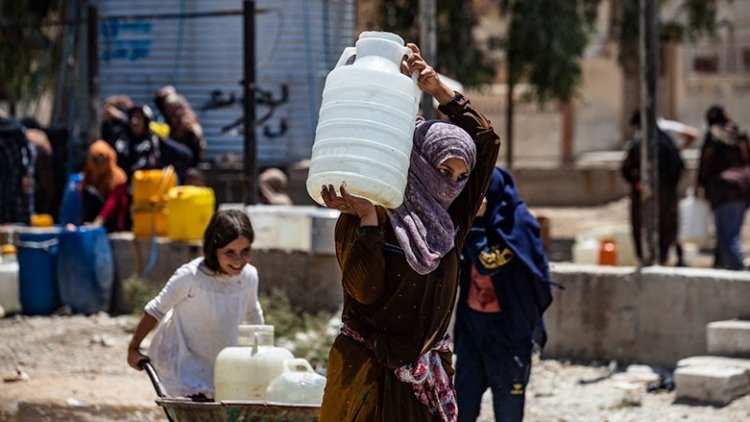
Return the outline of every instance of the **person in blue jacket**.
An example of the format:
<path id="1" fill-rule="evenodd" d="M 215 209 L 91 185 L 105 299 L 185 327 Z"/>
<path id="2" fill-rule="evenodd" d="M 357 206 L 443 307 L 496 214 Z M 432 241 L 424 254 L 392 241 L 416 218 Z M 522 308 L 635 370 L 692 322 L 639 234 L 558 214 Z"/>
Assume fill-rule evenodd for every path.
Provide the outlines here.
<path id="1" fill-rule="evenodd" d="M 458 421 L 475 421 L 479 415 L 483 393 L 490 387 L 492 393 L 495 418 L 499 421 L 519 421 L 523 419 L 525 390 L 530 374 L 532 350 L 535 344 L 541 348 L 547 340 L 542 315 L 551 302 L 550 279 L 547 257 L 542 245 L 539 225 L 519 196 L 513 179 L 507 171 L 496 167 L 486 195 L 486 205 L 481 208 L 466 239 L 463 249 L 459 299 L 456 310 L 455 341 L 456 366 L 455 381 L 458 410 Z"/>

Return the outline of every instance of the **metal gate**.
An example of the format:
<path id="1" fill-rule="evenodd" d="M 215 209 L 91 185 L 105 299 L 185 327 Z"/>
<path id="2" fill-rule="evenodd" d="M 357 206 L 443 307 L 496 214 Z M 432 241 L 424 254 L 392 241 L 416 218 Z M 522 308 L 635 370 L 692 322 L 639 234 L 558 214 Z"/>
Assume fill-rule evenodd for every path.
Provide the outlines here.
<path id="1" fill-rule="evenodd" d="M 208 160 L 232 153 L 241 161 L 243 153 L 242 119 L 243 31 L 242 0 L 99 0 L 100 101 L 110 95 L 127 95 L 139 103 L 152 104 L 155 92 L 165 85 L 173 85 L 190 103 L 200 119 L 208 145 Z M 355 33 L 356 0 L 261 0 L 256 2 L 255 34 L 256 68 L 256 120 L 257 158 L 259 166 L 284 165 L 309 157 L 313 142 L 324 79 L 345 46 L 353 45 Z"/>

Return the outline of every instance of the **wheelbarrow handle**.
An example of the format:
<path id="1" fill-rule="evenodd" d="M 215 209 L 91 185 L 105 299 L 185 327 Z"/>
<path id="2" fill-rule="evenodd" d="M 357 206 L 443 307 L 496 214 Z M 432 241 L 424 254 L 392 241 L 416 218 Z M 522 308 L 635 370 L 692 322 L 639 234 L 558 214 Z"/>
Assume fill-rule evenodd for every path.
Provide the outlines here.
<path id="1" fill-rule="evenodd" d="M 139 367 L 146 371 L 159 398 L 165 398 L 166 396 L 164 388 L 159 378 L 158 374 L 153 366 L 149 358 L 144 358 L 137 363 Z M 163 409 L 169 422 L 175 422 L 166 408 Z"/>
<path id="2" fill-rule="evenodd" d="M 159 398 L 165 398 L 166 396 L 164 388 L 156 371 L 149 359 L 143 359 L 138 362 L 138 366 L 142 369 L 146 371 Z"/>

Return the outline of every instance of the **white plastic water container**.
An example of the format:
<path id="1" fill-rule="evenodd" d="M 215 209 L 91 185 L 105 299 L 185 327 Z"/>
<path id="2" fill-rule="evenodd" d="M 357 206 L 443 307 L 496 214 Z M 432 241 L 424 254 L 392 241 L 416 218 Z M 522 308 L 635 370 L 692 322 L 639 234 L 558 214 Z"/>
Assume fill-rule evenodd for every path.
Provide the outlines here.
<path id="1" fill-rule="evenodd" d="M 577 264 L 592 265 L 598 265 L 598 259 L 600 243 L 597 239 L 589 236 L 582 236 L 577 236 L 572 250 L 573 262 Z"/>
<path id="2" fill-rule="evenodd" d="M 295 358 L 288 349 L 273 346 L 272 339 L 270 345 L 267 341 L 260 342 L 262 330 L 254 330 L 253 346 L 245 346 L 227 347 L 221 350 L 216 359 L 214 369 L 215 401 L 237 400 L 252 401 L 265 401 L 268 385 L 284 371 L 284 360 Z M 238 338 L 238 343 L 247 344 L 242 338 Z M 240 326 L 240 333 L 246 331 L 241 328 L 249 326 Z"/>
<path id="3" fill-rule="evenodd" d="M 255 234 L 253 249 L 266 250 L 310 251 L 311 245 L 312 212 L 318 207 L 310 206 L 266 205 L 249 205 L 244 209 L 251 221 Z"/>
<path id="4" fill-rule="evenodd" d="M 709 224 L 711 217 L 711 213 L 710 206 L 706 200 L 695 196 L 692 189 L 688 189 L 686 197 L 681 199 L 678 206 L 679 210 L 678 241 L 682 243 L 692 243 L 700 245 L 705 243 L 710 239 Z"/>
<path id="5" fill-rule="evenodd" d="M 349 193 L 370 199 L 373 203 L 389 208 L 396 208 L 403 202 L 416 117 L 421 95 L 416 83 L 416 77 L 410 78 L 401 73 L 400 64 L 404 56 L 409 56 L 412 52 L 398 35 L 385 32 L 366 31 L 360 34 L 355 47 L 346 47 L 335 68 L 327 75 L 306 185 L 310 197 L 322 205 L 321 186 L 331 184 L 337 189 L 346 180 Z"/>
<path id="6" fill-rule="evenodd" d="M 583 232 L 576 236 L 576 241 L 573 248 L 573 262 L 580 264 L 588 264 L 599 265 L 599 251 L 602 239 L 610 239 L 614 241 L 617 246 L 617 266 L 635 266 L 638 262 L 633 244 L 632 233 L 630 225 L 626 223 L 624 224 L 614 224 L 597 227 Z"/>
<path id="7" fill-rule="evenodd" d="M 19 265 L 14 255 L 6 255 L 0 263 L 0 305 L 4 310 L 6 314 L 20 313 L 22 309 L 20 301 L 19 274 Z"/>
<path id="8" fill-rule="evenodd" d="M 297 251 L 325 254 L 335 254 L 334 235 L 334 229 L 340 211 L 312 206 L 264 205 L 250 205 L 243 208 L 250 218 L 256 236 L 252 248 L 260 250 L 274 250 Z M 242 210 L 243 206 L 236 207 L 230 206 L 221 206 L 220 209 L 227 209 L 234 208 Z"/>
<path id="9" fill-rule="evenodd" d="M 596 239 L 600 242 L 604 239 L 613 239 L 617 246 L 617 266 L 634 266 L 638 265 L 638 260 L 635 253 L 635 248 L 633 243 L 632 228 L 630 224 L 626 223 L 622 224 L 615 224 L 599 227 L 591 232 Z"/>
<path id="10" fill-rule="evenodd" d="M 250 347 L 254 346 L 257 340 L 258 346 L 274 346 L 274 325 L 250 324 L 243 324 L 238 326 L 238 338 L 237 345 L 240 346 Z"/>
<path id="11" fill-rule="evenodd" d="M 307 360 L 300 358 L 287 360 L 284 363 L 284 371 L 270 383 L 267 392 L 267 400 L 270 402 L 296 405 L 301 404 L 321 406 L 326 382 L 326 378 L 316 373 L 312 368 Z"/>

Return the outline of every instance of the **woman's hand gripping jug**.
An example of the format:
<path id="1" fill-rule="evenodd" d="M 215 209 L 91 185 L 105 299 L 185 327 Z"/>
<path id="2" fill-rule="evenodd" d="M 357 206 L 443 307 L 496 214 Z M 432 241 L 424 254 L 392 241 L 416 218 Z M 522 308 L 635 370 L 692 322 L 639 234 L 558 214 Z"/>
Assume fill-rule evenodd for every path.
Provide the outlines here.
<path id="1" fill-rule="evenodd" d="M 336 66 L 327 76 L 322 101 L 306 186 L 309 196 L 322 205 L 321 186 L 331 184 L 337 190 L 343 181 L 347 181 L 347 188 L 351 194 L 367 198 L 375 204 L 388 208 L 396 208 L 402 203 L 404 194 L 420 93 L 416 83 L 416 74 L 411 78 L 401 73 L 400 65 L 403 58 L 412 54 L 411 49 L 405 47 L 403 39 L 395 34 L 384 32 L 362 32 L 355 46 L 346 48 Z"/>

